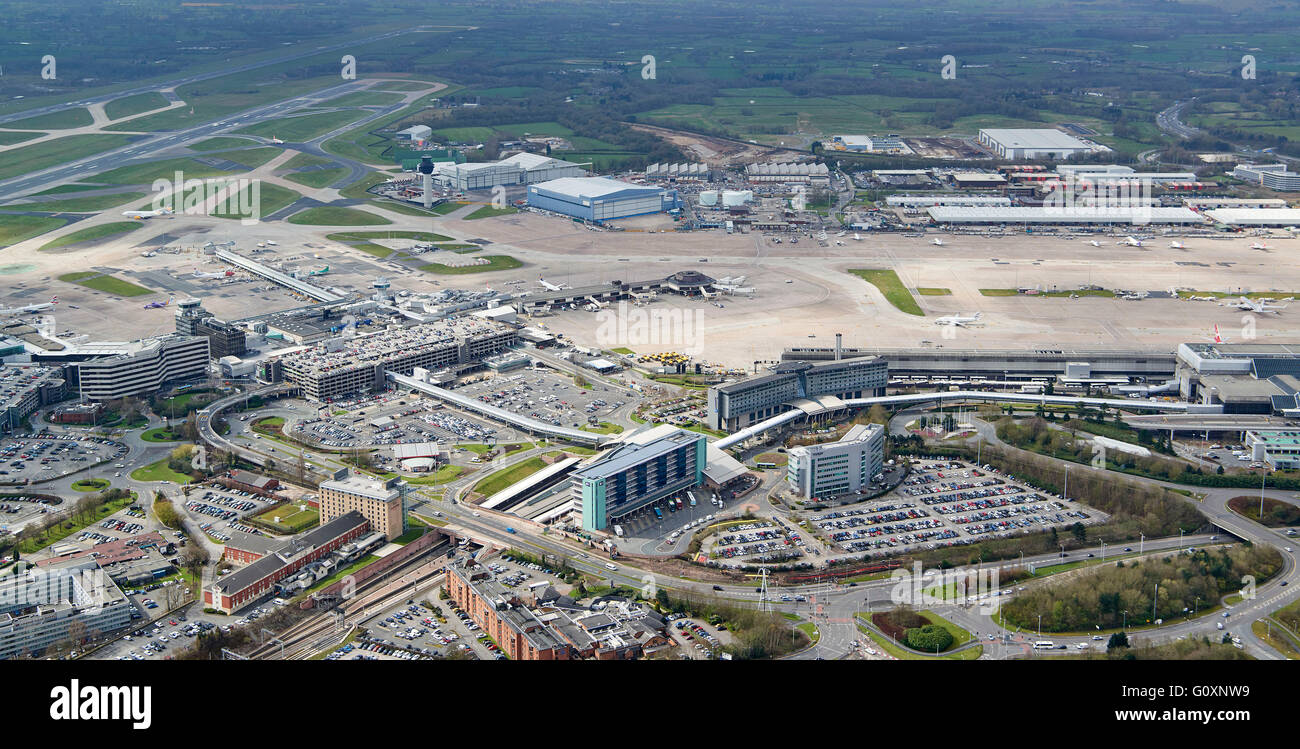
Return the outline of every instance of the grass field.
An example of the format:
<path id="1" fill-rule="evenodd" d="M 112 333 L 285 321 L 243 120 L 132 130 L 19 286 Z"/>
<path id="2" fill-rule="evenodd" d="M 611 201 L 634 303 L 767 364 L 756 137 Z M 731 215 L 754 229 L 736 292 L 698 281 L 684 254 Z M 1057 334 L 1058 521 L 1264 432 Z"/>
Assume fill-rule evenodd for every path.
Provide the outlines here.
<path id="1" fill-rule="evenodd" d="M 297 143 L 309 141 L 364 117 L 367 113 L 361 110 L 350 109 L 287 117 L 260 123 L 234 131 L 237 133 L 277 138 L 289 142 Z"/>
<path id="2" fill-rule="evenodd" d="M 0 215 L 0 247 L 7 246 L 29 239 L 59 228 L 68 223 L 66 219 L 38 216 L 6 215 Z"/>
<path id="3" fill-rule="evenodd" d="M 64 137 L 6 151 L 0 159 L 0 180 L 28 174 L 60 164 L 74 161 L 126 145 L 133 140 L 133 136 L 110 134 L 82 134 Z"/>
<path id="4" fill-rule="evenodd" d="M 513 207 L 497 208 L 490 206 L 483 206 L 464 217 L 464 220 L 473 220 L 517 213 L 517 209 Z"/>
<path id="5" fill-rule="evenodd" d="M 38 138 L 48 134 L 44 132 L 0 132 L 0 145 L 13 145 Z"/>
<path id="6" fill-rule="evenodd" d="M 100 478 L 89 478 L 76 481 L 70 486 L 74 491 L 83 492 L 91 492 L 102 491 L 108 488 L 111 484 L 108 480 Z"/>
<path id="7" fill-rule="evenodd" d="M 127 192 L 123 193 L 113 193 L 62 200 L 23 204 L 11 204 L 3 206 L 3 210 L 14 210 L 55 213 L 98 212 L 120 205 L 137 200 L 148 194 L 140 192 Z"/>
<path id="8" fill-rule="evenodd" d="M 167 429 L 166 427 L 158 427 L 147 430 L 141 434 L 141 439 L 147 442 L 161 443 L 166 442 L 183 441 L 184 437 L 178 433 Z"/>
<path id="9" fill-rule="evenodd" d="M 326 235 L 328 239 L 341 242 L 360 241 L 374 239 L 411 239 L 421 242 L 434 243 L 451 241 L 450 237 L 430 232 L 410 231 L 356 231 L 352 232 L 337 232 Z"/>
<path id="10" fill-rule="evenodd" d="M 295 505 L 290 503 L 273 507 L 255 516 L 258 521 L 285 534 L 292 534 L 300 532 L 314 526 L 319 523 L 319 511 L 309 506 L 305 510 L 301 510 Z M 279 517 L 279 522 L 275 521 L 275 517 Z"/>
<path id="11" fill-rule="evenodd" d="M 337 162 L 310 154 L 300 152 L 295 155 L 284 164 L 283 168 L 290 170 L 298 170 L 310 167 L 321 166 L 332 164 L 337 165 Z"/>
<path id="12" fill-rule="evenodd" d="M 920 308 L 913 297 L 892 269 L 849 269 L 850 273 L 859 277 L 875 286 L 893 306 L 905 313 L 918 316 L 924 316 L 924 312 Z"/>
<path id="13" fill-rule="evenodd" d="M 287 219 L 288 223 L 303 225 L 344 226 L 367 225 L 383 225 L 392 223 L 389 219 L 364 211 L 348 207 L 321 206 L 306 209 L 294 214 Z"/>
<path id="14" fill-rule="evenodd" d="M 75 231 L 51 241 L 39 248 L 39 251 L 46 251 L 56 249 L 83 242 L 105 239 L 130 232 L 142 227 L 141 223 L 134 221 L 121 221 L 102 224 Z"/>
<path id="15" fill-rule="evenodd" d="M 107 103 L 104 108 L 105 113 L 110 119 L 115 120 L 168 106 L 169 102 L 165 96 L 157 92 L 147 92 L 113 100 Z"/>
<path id="16" fill-rule="evenodd" d="M 123 297 L 132 297 L 153 294 L 154 292 L 148 289 L 114 277 L 110 275 L 102 275 L 94 271 L 80 271 L 60 275 L 58 280 L 70 283 L 74 283 L 88 288 Z"/>
<path id="17" fill-rule="evenodd" d="M 318 188 L 327 187 L 348 174 L 349 170 L 345 168 L 333 168 L 331 169 L 319 169 L 294 173 L 285 175 L 286 179 L 309 187 Z"/>
<path id="18" fill-rule="evenodd" d="M 951 289 L 942 287 L 916 287 L 917 294 L 925 296 L 947 296 L 952 294 Z"/>
<path id="19" fill-rule="evenodd" d="M 93 124 L 93 118 L 88 110 L 84 107 L 74 107 L 42 115 L 28 118 L 8 123 L 4 127 L 20 130 L 53 130 L 85 127 Z"/>
<path id="20" fill-rule="evenodd" d="M 104 172 L 95 177 L 96 181 L 113 185 L 149 184 L 159 179 L 173 180 L 177 171 L 182 172 L 184 180 L 223 176 L 239 173 L 239 170 L 221 170 L 201 163 L 188 156 L 139 164 L 131 164 Z"/>
<path id="21" fill-rule="evenodd" d="M 543 456 L 535 456 L 526 460 L 493 473 L 477 483 L 472 490 L 485 496 L 489 496 L 547 467 L 547 463 L 543 460 Z M 559 452 L 546 453 L 547 457 L 560 454 Z"/>
<path id="22" fill-rule="evenodd" d="M 169 481 L 179 484 L 186 484 L 190 482 L 190 476 L 175 472 L 168 467 L 168 459 L 164 458 L 152 464 L 134 470 L 129 476 L 134 480 L 144 482 Z"/>
<path id="23" fill-rule="evenodd" d="M 441 275 L 459 275 L 513 269 L 522 267 L 523 263 L 512 257 L 503 255 L 484 256 L 489 262 L 485 264 L 460 267 L 454 267 L 436 263 L 430 263 L 419 266 L 419 270 Z"/>
<path id="24" fill-rule="evenodd" d="M 258 196 L 259 200 L 255 210 L 255 216 L 262 219 L 290 205 L 301 197 L 299 193 L 269 182 L 261 182 Z M 243 206 L 251 203 L 251 197 L 242 196 L 242 192 L 246 192 L 253 188 L 249 187 L 242 191 L 239 197 L 231 196 L 227 201 L 227 206 Z M 221 218 L 242 219 L 250 216 L 233 213 L 213 213 L 212 215 Z"/>

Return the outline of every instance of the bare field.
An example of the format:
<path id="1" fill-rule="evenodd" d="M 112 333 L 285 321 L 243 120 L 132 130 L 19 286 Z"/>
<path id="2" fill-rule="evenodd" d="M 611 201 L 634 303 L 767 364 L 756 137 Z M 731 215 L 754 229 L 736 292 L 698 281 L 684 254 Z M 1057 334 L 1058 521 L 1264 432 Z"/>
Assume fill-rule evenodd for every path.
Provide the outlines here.
<path id="1" fill-rule="evenodd" d="M 664 342 L 627 341 L 638 353 L 681 349 L 702 343 L 701 359 L 737 367 L 776 358 L 783 346 L 829 345 L 840 331 L 847 345 L 977 347 L 1144 346 L 1171 350 L 1178 342 L 1210 340 L 1216 323 L 1226 340 L 1242 340 L 1247 313 L 1215 303 L 1151 297 L 1141 301 L 1099 297 L 983 296 L 979 289 L 1071 289 L 1087 284 L 1164 294 L 1172 287 L 1225 292 L 1300 292 L 1300 268 L 1286 260 L 1300 249 L 1300 239 L 1267 239 L 1268 250 L 1250 250 L 1254 237 L 1181 239 L 1187 249 L 1168 249 L 1168 239 L 1152 239 L 1147 248 L 1116 246 L 1113 237 L 1097 248 L 1083 241 L 1017 235 L 1012 237 L 948 236 L 943 246 L 899 235 L 865 235 L 863 241 L 825 248 L 805 239 L 798 245 L 775 245 L 759 234 L 593 231 L 567 220 L 525 213 L 471 221 L 419 218 L 384 212 L 394 220 L 391 230 L 434 231 L 457 240 L 486 239 L 485 253 L 510 255 L 524 262 L 522 269 L 444 277 L 399 269 L 324 237 L 338 228 L 296 226 L 274 221 L 246 227 L 237 222 L 198 216 L 156 220 L 128 237 L 65 252 L 37 253 L 30 249 L 49 240 L 48 236 L 6 249 L 7 263 L 31 264 L 32 268 L 10 276 L 12 300 L 27 304 L 60 294 L 59 325 L 98 337 L 119 340 L 171 330 L 171 311 L 141 309 L 144 303 L 168 294 L 200 296 L 215 314 L 231 318 L 301 305 L 303 301 L 259 281 L 227 284 L 192 277 L 194 271 L 213 272 L 222 266 L 197 251 L 143 258 L 141 252 L 161 245 L 199 247 L 207 241 L 235 240 L 237 250 L 247 253 L 260 241 L 275 240 L 279 245 L 257 259 L 305 267 L 332 266 L 320 282 L 366 292 L 375 275 L 388 276 L 394 289 L 427 292 L 442 288 L 537 288 L 538 277 L 575 286 L 664 277 L 682 269 L 696 269 L 716 278 L 744 275 L 757 292 L 753 298 L 719 298 L 720 305 L 668 296 L 636 310 L 680 320 L 688 310 L 701 329 Z M 907 287 L 948 287 L 950 296 L 916 296 L 925 318 L 900 313 L 871 285 L 847 273 L 850 268 L 893 268 Z M 159 296 L 123 301 L 53 280 L 60 272 L 97 268 L 160 292 Z M 1300 301 L 1285 310 L 1258 315 L 1249 323 L 1260 340 L 1300 342 Z M 588 312 L 567 311 L 538 320 L 589 345 L 622 346 L 597 335 L 603 317 Z M 938 316 L 982 311 L 985 325 L 966 328 L 936 326 Z"/>

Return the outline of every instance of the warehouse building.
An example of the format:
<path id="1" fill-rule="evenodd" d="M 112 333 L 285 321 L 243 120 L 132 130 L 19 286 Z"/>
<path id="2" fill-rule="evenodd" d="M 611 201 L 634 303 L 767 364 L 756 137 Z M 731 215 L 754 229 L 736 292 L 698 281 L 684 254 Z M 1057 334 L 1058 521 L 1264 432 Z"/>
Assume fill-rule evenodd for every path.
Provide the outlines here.
<path id="1" fill-rule="evenodd" d="M 1287 202 L 1283 199 L 1271 198 L 1222 198 L 1201 197 L 1197 198 L 1183 198 L 1182 203 L 1191 210 L 1202 211 L 1217 209 L 1271 209 L 1288 208 Z"/>
<path id="2" fill-rule="evenodd" d="M 604 530 L 624 517 L 643 510 L 677 493 L 703 484 L 706 461 L 706 441 L 704 435 L 665 425 L 651 430 L 637 440 L 629 440 L 594 457 L 592 462 L 574 471 L 572 475 L 572 491 L 575 502 L 581 506 L 583 528 L 590 531 Z"/>
<path id="3" fill-rule="evenodd" d="M 1084 141 L 1059 130 L 1049 128 L 1039 129 L 990 129 L 980 129 L 977 142 L 1002 158 L 1013 159 L 1055 160 L 1064 159 L 1074 155 L 1110 149 Z"/>
<path id="4" fill-rule="evenodd" d="M 933 195 L 891 195 L 886 197 L 886 204 L 892 208 L 916 209 L 941 206 L 1010 207 L 1011 199 L 1005 196 L 989 195 L 950 195 L 937 193 Z"/>
<path id="5" fill-rule="evenodd" d="M 518 343 L 518 331 L 513 327 L 480 318 L 467 317 L 427 323 L 350 338 L 332 338 L 311 347 L 296 350 L 263 360 L 258 377 L 268 382 L 288 381 L 302 386 L 304 397 L 314 400 L 327 400 L 347 394 L 382 390 L 386 388 L 385 371 L 391 371 L 410 376 L 417 367 L 429 370 L 451 369 L 461 371 L 481 366 L 485 358 L 503 352 Z"/>
<path id="6" fill-rule="evenodd" d="M 837 442 L 794 447 L 789 450 L 786 480 L 796 494 L 802 497 L 819 500 L 860 491 L 868 487 L 874 478 L 883 472 L 885 429 L 880 424 L 853 425 Z"/>
<path id="7" fill-rule="evenodd" d="M 713 386 L 708 391 L 708 423 L 711 428 L 730 432 L 747 427 L 783 412 L 799 409 L 811 416 L 844 410 L 842 399 L 883 396 L 888 382 L 888 366 L 882 358 L 864 357 L 817 363 L 790 361 L 777 365 L 769 374 L 737 382 Z"/>
<path id="8" fill-rule="evenodd" d="M 599 222 L 672 210 L 680 207 L 680 201 L 676 190 L 654 186 L 638 185 L 602 177 L 568 177 L 531 185 L 528 190 L 528 206 L 588 221 Z"/>
<path id="9" fill-rule="evenodd" d="M 459 191 L 490 189 L 498 185 L 505 186 L 537 183 L 564 178 L 580 178 L 586 174 L 585 166 L 536 154 L 523 152 L 495 162 L 464 163 L 440 163 L 436 165 L 436 175 L 446 186 Z"/>
<path id="10" fill-rule="evenodd" d="M 791 183 L 810 184 L 816 186 L 825 186 L 829 184 L 829 171 L 827 165 L 820 163 L 796 163 L 787 162 L 779 163 L 750 164 L 745 168 L 746 178 L 752 183 Z"/>

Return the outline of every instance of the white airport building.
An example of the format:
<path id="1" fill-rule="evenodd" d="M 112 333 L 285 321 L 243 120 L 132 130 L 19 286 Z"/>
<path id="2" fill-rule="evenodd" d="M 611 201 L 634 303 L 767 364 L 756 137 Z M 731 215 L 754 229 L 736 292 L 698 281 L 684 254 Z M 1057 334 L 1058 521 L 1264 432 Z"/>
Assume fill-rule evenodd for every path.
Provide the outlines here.
<path id="1" fill-rule="evenodd" d="M 1064 207 L 1043 206 L 999 207 L 937 206 L 926 209 L 929 216 L 937 224 L 1025 224 L 1029 225 L 1050 224 L 1129 224 L 1134 225 L 1157 224 L 1190 225 L 1205 223 L 1205 217 L 1184 207 L 1130 207 L 1086 206 Z"/>
<path id="2" fill-rule="evenodd" d="M 498 185 L 505 186 L 537 183 L 567 177 L 583 177 L 586 173 L 585 166 L 531 153 L 519 153 L 495 162 L 461 163 L 442 162 L 435 165 L 435 176 L 447 187 L 459 191 L 490 189 Z"/>

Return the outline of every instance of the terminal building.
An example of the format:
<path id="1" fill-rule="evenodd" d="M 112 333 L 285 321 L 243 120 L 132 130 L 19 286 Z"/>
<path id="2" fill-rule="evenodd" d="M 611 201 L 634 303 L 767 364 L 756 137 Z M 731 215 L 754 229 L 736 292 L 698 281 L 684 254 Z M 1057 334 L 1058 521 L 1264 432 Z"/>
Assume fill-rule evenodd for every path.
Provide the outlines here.
<path id="1" fill-rule="evenodd" d="M 800 446 L 789 449 L 786 480 L 796 494 L 809 499 L 822 499 L 857 492 L 868 487 L 874 478 L 883 472 L 885 428 L 878 424 L 858 425 L 851 427 L 838 441 L 824 444 Z"/>
<path id="2" fill-rule="evenodd" d="M 131 624 L 133 607 L 96 561 L 83 558 L 73 558 L 52 563 L 24 573 L 6 574 L 0 579 L 0 660 L 42 656 L 52 647 L 65 643 L 80 645 L 80 640 L 108 634 Z"/>
<path id="3" fill-rule="evenodd" d="M 827 362 L 790 361 L 777 365 L 770 374 L 711 387 L 708 393 L 708 423 L 712 429 L 733 432 L 789 410 L 803 409 L 810 417 L 845 410 L 842 399 L 883 396 L 888 383 L 888 369 L 886 361 L 875 356 L 834 360 Z"/>
<path id="4" fill-rule="evenodd" d="M 1255 343 L 1184 343 L 1177 348 L 1177 378 L 1180 395 L 1190 402 L 1222 406 L 1224 414 L 1275 414 L 1285 416 L 1300 416 L 1300 346 L 1285 344 Z"/>
<path id="5" fill-rule="evenodd" d="M 601 177 L 567 177 L 530 185 L 528 189 L 527 202 L 529 206 L 587 221 L 598 222 L 679 209 L 681 204 L 676 190 L 657 186 L 639 185 Z"/>
<path id="6" fill-rule="evenodd" d="M 348 338 L 332 338 L 311 347 L 290 352 L 264 360 L 259 369 L 259 379 L 269 382 L 287 381 L 302 386 L 305 398 L 321 401 L 353 393 L 380 391 L 386 388 L 386 370 L 410 376 L 415 369 L 464 371 L 481 366 L 485 358 L 504 352 L 518 343 L 518 331 L 514 327 L 481 318 L 466 317 L 428 323 Z"/>
<path id="7" fill-rule="evenodd" d="M 572 490 L 576 504 L 580 504 L 583 529 L 601 532 L 624 517 L 645 509 L 680 492 L 703 484 L 707 457 L 705 435 L 665 425 L 648 431 L 594 457 L 592 462 L 572 472 Z"/>
<path id="8" fill-rule="evenodd" d="M 383 480 L 352 472 L 345 468 L 336 472 L 331 480 L 319 484 L 320 519 L 323 524 L 353 512 L 360 513 L 367 520 L 374 531 L 381 533 L 390 541 L 399 536 L 406 530 L 406 515 L 403 502 L 402 483 L 400 477 Z"/>
<path id="9" fill-rule="evenodd" d="M 1175 352 L 1101 348 L 1037 349 L 984 349 L 841 347 L 841 357 L 879 357 L 887 362 L 890 379 L 917 377 L 946 377 L 983 378 L 993 381 L 1010 381 L 1066 377 L 1162 379 L 1173 378 L 1177 360 Z M 783 350 L 781 361 L 827 361 L 836 358 L 836 349 L 829 347 L 794 347 Z"/>

